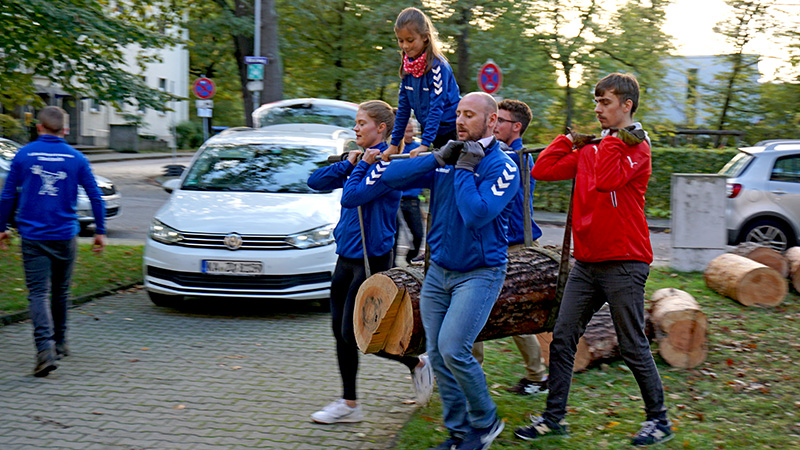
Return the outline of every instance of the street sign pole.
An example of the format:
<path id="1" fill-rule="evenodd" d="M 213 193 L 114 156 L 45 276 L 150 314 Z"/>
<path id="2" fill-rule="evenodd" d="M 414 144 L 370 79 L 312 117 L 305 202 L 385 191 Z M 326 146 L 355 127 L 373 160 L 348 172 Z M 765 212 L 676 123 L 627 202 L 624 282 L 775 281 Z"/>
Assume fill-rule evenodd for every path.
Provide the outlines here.
<path id="1" fill-rule="evenodd" d="M 261 48 L 260 50 L 261 42 L 261 18 L 262 0 L 255 0 L 255 19 L 254 42 L 254 57 L 261 57 Z M 260 106 L 261 93 L 261 89 L 252 91 L 253 97 L 253 112 Z"/>

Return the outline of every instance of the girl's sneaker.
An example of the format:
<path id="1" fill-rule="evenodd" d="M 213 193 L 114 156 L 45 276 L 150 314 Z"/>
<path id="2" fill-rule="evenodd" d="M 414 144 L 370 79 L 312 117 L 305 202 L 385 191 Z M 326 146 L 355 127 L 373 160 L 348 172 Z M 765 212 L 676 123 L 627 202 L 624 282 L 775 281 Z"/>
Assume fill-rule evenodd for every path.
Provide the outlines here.
<path id="1" fill-rule="evenodd" d="M 347 405 L 345 399 L 339 399 L 324 407 L 323 409 L 312 414 L 311 417 L 314 422 L 325 424 L 342 423 L 354 423 L 363 421 L 363 412 L 360 404 L 355 407 L 351 407 Z"/>

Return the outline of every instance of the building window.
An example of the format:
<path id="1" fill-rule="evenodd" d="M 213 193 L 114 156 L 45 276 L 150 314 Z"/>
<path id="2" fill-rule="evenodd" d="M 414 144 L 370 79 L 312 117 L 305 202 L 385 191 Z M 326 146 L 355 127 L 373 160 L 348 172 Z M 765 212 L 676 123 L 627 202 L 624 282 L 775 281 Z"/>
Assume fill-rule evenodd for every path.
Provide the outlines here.
<path id="1" fill-rule="evenodd" d="M 158 89 L 163 92 L 169 92 L 167 88 L 168 84 L 167 79 L 163 78 L 159 78 L 159 85 Z M 166 111 L 159 111 L 159 114 L 162 116 L 166 115 Z"/>
<path id="2" fill-rule="evenodd" d="M 89 100 L 89 108 L 90 112 L 97 113 L 101 112 L 101 108 L 102 104 L 98 99 L 93 98 Z"/>

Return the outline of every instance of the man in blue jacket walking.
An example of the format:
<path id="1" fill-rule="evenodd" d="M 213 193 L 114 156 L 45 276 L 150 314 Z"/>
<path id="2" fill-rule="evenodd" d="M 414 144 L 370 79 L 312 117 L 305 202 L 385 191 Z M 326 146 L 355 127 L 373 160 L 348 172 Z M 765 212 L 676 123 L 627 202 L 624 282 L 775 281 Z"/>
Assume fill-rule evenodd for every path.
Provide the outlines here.
<path id="1" fill-rule="evenodd" d="M 9 233 L 6 228 L 18 198 L 19 206 L 16 218 L 21 244 L 31 318 L 33 322 L 37 359 L 34 375 L 38 377 L 46 376 L 56 368 L 55 359 L 70 356 L 66 341 L 67 313 L 71 275 L 76 254 L 79 225 L 75 209 L 79 185 L 83 186 L 91 202 L 96 225 L 93 251 L 100 252 L 105 246 L 105 210 L 101 194 L 87 160 L 84 155 L 66 143 L 63 128 L 65 113 L 61 108 L 49 106 L 39 111 L 37 128 L 39 139 L 21 148 L 12 160 L 10 171 L 0 198 L 0 249 L 8 250 Z M 48 306 L 48 292 L 51 300 Z"/>
<path id="2" fill-rule="evenodd" d="M 383 182 L 396 189 L 430 188 L 432 221 L 428 236 L 430 263 L 420 295 L 420 311 L 426 336 L 427 348 L 438 384 L 443 406 L 444 423 L 451 436 L 435 449 L 486 450 L 503 429 L 503 423 L 497 414 L 497 408 L 490 395 L 482 368 L 472 354 L 474 341 L 484 326 L 502 287 L 507 261 L 507 237 L 508 219 L 504 212 L 517 193 L 520 184 L 518 167 L 501 149 L 493 134 L 497 119 L 497 102 L 486 93 L 469 93 L 458 104 L 456 122 L 459 141 L 451 141 L 430 155 L 394 162 L 383 175 Z"/>

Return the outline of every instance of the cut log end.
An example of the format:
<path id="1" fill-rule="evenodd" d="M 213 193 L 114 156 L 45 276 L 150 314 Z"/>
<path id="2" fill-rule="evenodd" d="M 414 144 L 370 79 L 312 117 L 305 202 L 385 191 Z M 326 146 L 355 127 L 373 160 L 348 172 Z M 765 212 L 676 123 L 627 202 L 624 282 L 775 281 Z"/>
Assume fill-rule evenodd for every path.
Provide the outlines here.
<path id="1" fill-rule="evenodd" d="M 657 290 L 652 297 L 653 305 L 650 317 L 655 329 L 659 353 L 666 362 L 672 366 L 680 368 L 693 368 L 705 361 L 708 353 L 707 340 L 707 333 L 708 321 L 706 315 L 702 312 L 699 304 L 691 295 L 684 291 L 671 288 Z"/>

